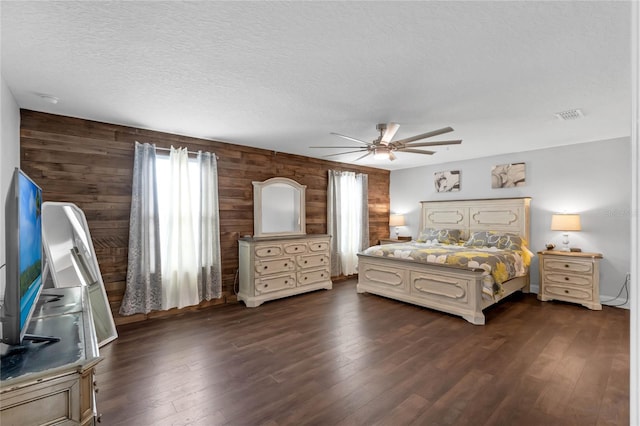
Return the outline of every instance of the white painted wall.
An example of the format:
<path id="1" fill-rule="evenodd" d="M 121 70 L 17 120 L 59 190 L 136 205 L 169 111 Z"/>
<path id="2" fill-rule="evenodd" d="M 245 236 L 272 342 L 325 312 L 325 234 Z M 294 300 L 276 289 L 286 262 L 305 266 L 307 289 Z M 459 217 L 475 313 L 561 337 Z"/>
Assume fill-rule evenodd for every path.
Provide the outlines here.
<path id="1" fill-rule="evenodd" d="M 582 231 L 569 234 L 572 247 L 580 247 L 583 251 L 598 252 L 604 255 L 601 265 L 601 299 L 605 301 L 615 298 L 621 288 L 630 269 L 630 248 L 631 146 L 629 138 L 615 139 L 560 147 L 401 170 L 391 172 L 390 181 L 391 213 L 406 213 L 407 226 L 401 228 L 400 235 L 410 235 L 415 238 L 419 231 L 420 201 L 434 200 L 519 197 L 531 197 L 531 250 L 535 252 L 544 249 L 545 243 L 550 242 L 560 246 L 562 238 L 561 233 L 550 230 L 551 215 L 556 212 L 581 213 Z M 490 173 L 492 165 L 526 162 L 526 186 L 515 188 L 491 189 Z M 436 193 L 433 181 L 434 171 L 461 170 L 461 188 L 459 192 Z M 531 266 L 532 291 L 537 291 L 539 284 L 537 255 Z M 621 299 L 608 303 L 613 304 L 621 303 L 626 298 L 623 292 Z"/>
<path id="2" fill-rule="evenodd" d="M 20 132 L 20 115 L 19 108 L 14 98 L 3 77 L 0 75 L 0 169 L 0 193 L 1 197 L 0 216 L 0 265 L 6 264 L 5 241 L 5 202 L 9 186 L 14 168 L 19 166 L 19 162 L 20 142 L 19 138 Z M 4 291 L 6 279 L 6 270 L 4 267 L 0 272 L 0 299 L 4 299 Z"/>

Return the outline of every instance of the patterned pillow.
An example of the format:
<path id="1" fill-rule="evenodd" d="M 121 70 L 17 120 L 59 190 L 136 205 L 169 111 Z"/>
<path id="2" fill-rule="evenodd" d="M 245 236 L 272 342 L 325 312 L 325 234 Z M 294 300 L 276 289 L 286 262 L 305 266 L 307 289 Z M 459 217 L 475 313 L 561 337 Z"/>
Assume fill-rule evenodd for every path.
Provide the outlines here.
<path id="1" fill-rule="evenodd" d="M 495 231 L 482 231 L 478 232 L 474 232 L 471 236 L 468 241 L 464 243 L 464 246 L 471 247 L 495 247 L 502 250 L 520 250 L 524 242 L 520 236 L 502 233 Z"/>
<path id="2" fill-rule="evenodd" d="M 459 240 L 460 236 L 460 230 L 456 229 L 443 229 L 425 228 L 418 237 L 417 241 L 420 242 L 431 241 L 436 240 L 441 243 L 446 244 L 457 244 Z"/>

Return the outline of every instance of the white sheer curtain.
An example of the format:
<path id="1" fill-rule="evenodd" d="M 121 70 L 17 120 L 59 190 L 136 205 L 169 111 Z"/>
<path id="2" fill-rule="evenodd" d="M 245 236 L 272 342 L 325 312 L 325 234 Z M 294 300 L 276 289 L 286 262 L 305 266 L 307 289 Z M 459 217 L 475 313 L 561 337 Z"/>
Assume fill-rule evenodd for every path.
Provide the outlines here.
<path id="1" fill-rule="evenodd" d="M 221 264 L 219 230 L 218 180 L 217 171 L 217 160 L 214 154 L 199 151 L 197 158 L 200 184 L 199 227 L 196 237 L 199 241 L 198 264 L 198 291 L 200 300 L 209 300 L 221 297 L 222 282 L 221 277 Z"/>
<path id="2" fill-rule="evenodd" d="M 331 254 L 332 276 L 357 274 L 357 253 L 369 246 L 368 193 L 368 176 L 364 174 L 358 174 L 351 172 L 329 170 L 328 200 L 327 204 L 328 210 L 328 232 L 332 237 L 331 243 L 332 247 Z"/>
<path id="3" fill-rule="evenodd" d="M 197 183 L 199 188 L 199 179 L 190 178 L 188 153 L 186 148 L 171 148 L 169 159 L 168 170 L 160 174 L 164 181 L 159 187 L 161 191 L 161 211 L 160 215 L 162 235 L 162 280 L 163 294 L 162 306 L 164 310 L 176 307 L 180 308 L 199 303 L 197 279 L 198 264 L 196 246 L 194 238 L 198 207 L 196 203 L 192 203 L 191 188 Z"/>
<path id="4" fill-rule="evenodd" d="M 128 263 L 125 292 L 121 303 L 120 310 L 120 315 L 129 315 L 141 313 L 146 314 L 153 310 L 160 310 L 162 306 L 161 259 L 159 229 L 159 215 L 156 185 L 156 163 L 155 146 L 147 143 L 143 144 L 136 142 L 135 147 L 129 234 Z"/>
<path id="5" fill-rule="evenodd" d="M 217 161 L 215 154 L 199 151 L 196 159 L 189 160 L 187 148 L 171 148 L 169 156 L 156 157 L 154 145 L 136 143 L 130 229 L 129 269 L 127 275 L 127 285 L 120 311 L 123 315 L 194 305 L 202 301 L 221 297 L 222 290 L 219 219 Z"/>

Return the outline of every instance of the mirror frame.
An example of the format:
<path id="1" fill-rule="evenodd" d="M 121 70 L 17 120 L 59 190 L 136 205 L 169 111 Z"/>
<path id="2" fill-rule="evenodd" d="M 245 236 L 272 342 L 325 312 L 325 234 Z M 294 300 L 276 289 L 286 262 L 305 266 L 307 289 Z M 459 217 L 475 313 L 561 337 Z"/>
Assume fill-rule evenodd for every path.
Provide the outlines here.
<path id="1" fill-rule="evenodd" d="M 274 177 L 261 182 L 253 181 L 254 209 L 254 237 L 282 236 L 291 235 L 306 235 L 306 212 L 305 208 L 306 200 L 306 185 L 302 185 L 292 179 L 281 177 Z M 299 193 L 299 204 L 298 209 L 299 213 L 298 228 L 290 232 L 263 232 L 263 209 L 262 194 L 264 189 L 275 184 L 284 184 L 290 186 Z"/>
<path id="2" fill-rule="evenodd" d="M 88 224 L 83 211 L 73 203 L 59 202 L 43 202 L 42 207 L 43 272 L 43 280 L 46 280 L 50 273 L 54 287 L 86 286 L 89 299 L 88 304 L 94 324 L 98 346 L 101 347 L 117 338 L 118 334 L 95 251 Z M 69 257 L 62 257 L 58 254 L 71 247 L 76 248 L 74 241 L 75 234 L 82 239 L 79 233 L 84 233 L 85 240 L 82 245 L 87 252 L 67 252 Z M 69 266 L 67 262 L 73 256 L 72 265 L 73 272 L 69 273 Z M 68 216 L 72 214 L 78 222 L 74 225 Z M 93 283 L 86 282 L 94 279 Z"/>

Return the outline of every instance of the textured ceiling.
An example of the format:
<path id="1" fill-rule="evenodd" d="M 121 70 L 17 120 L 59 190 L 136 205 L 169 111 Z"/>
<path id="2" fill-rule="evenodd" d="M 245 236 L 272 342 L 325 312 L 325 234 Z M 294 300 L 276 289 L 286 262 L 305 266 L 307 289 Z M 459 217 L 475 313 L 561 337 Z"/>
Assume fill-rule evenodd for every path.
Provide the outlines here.
<path id="1" fill-rule="evenodd" d="M 628 136 L 630 132 L 630 2 L 620 2 L 78 2 L 1 2 L 1 73 L 21 108 L 175 133 L 315 157 L 342 151 L 309 149 L 310 145 L 349 145 L 348 141 L 329 134 L 335 132 L 370 141 L 377 137 L 376 123 L 394 121 L 401 125 L 395 140 L 451 125 L 456 132 L 427 140 L 463 139 L 462 145 L 436 148 L 433 156 L 399 153 L 397 162 L 362 159 L 358 164 L 393 169 Z M 553 113 L 579 107 L 586 115 L 582 119 L 562 122 Z M 47 94 L 60 98 L 57 104 L 47 103 L 37 94 Z M 360 155 L 350 154 L 330 159 L 349 163 Z"/>

